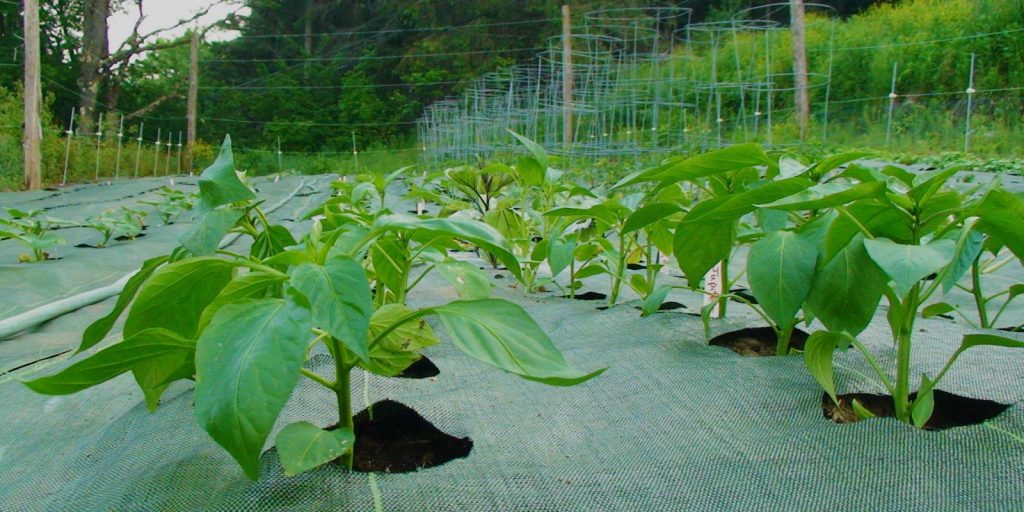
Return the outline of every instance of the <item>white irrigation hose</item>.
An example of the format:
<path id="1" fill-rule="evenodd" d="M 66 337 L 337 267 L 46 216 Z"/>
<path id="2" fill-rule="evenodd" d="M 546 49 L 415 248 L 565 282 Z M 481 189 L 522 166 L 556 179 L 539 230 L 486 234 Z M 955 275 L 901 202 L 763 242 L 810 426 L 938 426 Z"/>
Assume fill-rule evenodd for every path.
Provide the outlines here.
<path id="1" fill-rule="evenodd" d="M 77 294 L 13 316 L 0 321 L 0 340 L 6 339 L 25 330 L 45 322 L 116 295 L 120 293 L 129 279 L 136 274 L 137 270 L 125 275 L 112 284 Z M 265 212 L 270 214 L 284 205 L 303 189 L 307 184 L 309 178 L 304 178 L 298 187 L 280 201 L 269 207 Z M 222 240 L 221 248 L 227 247 L 236 241 L 241 234 L 236 233 Z"/>

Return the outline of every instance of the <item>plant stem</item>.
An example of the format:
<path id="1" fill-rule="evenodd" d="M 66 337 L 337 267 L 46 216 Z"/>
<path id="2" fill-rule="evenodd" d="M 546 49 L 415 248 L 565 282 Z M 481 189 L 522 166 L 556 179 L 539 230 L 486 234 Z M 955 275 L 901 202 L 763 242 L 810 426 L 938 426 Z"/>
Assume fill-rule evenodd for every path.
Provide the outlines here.
<path id="1" fill-rule="evenodd" d="M 335 356 L 336 383 L 334 389 L 337 398 L 338 414 L 338 428 L 353 430 L 353 422 L 351 404 L 350 370 L 345 357 L 344 347 L 340 341 L 332 337 L 330 341 L 333 345 Z M 348 450 L 341 456 L 342 464 L 350 470 L 353 468 L 353 450 Z"/>
<path id="2" fill-rule="evenodd" d="M 304 376 L 330 389 L 334 390 L 337 383 L 332 383 L 327 379 L 312 371 L 305 368 L 300 369 L 300 373 Z"/>
<path id="3" fill-rule="evenodd" d="M 776 353 L 777 356 L 783 356 L 788 355 L 791 338 L 794 327 L 787 327 L 789 328 L 776 329 L 777 340 Z"/>
<path id="4" fill-rule="evenodd" d="M 918 304 L 919 284 L 915 284 L 908 293 L 901 306 L 902 317 L 897 336 L 897 357 L 895 393 L 893 397 L 896 418 L 902 421 L 910 423 L 909 406 L 909 383 L 910 371 L 911 343 Z"/>
<path id="5" fill-rule="evenodd" d="M 723 288 L 723 292 L 721 296 L 728 296 L 731 292 L 731 288 L 728 277 L 729 261 L 730 261 L 731 253 L 727 258 L 722 261 L 721 281 Z M 719 318 L 726 318 L 727 314 L 727 307 L 729 300 L 727 298 L 722 301 L 720 297 L 719 312 Z"/>
<path id="6" fill-rule="evenodd" d="M 624 268 L 626 264 L 626 246 L 625 235 L 621 231 L 618 233 L 619 237 L 619 251 L 615 273 L 612 276 L 612 286 L 608 306 L 614 306 L 617 300 L 620 290 L 622 279 L 623 281 Z"/>
<path id="7" fill-rule="evenodd" d="M 991 327 L 988 317 L 987 310 L 987 302 L 983 295 L 980 279 L 980 256 L 973 261 L 971 268 L 972 287 L 971 291 L 975 301 L 979 317 L 981 327 L 986 329 Z"/>

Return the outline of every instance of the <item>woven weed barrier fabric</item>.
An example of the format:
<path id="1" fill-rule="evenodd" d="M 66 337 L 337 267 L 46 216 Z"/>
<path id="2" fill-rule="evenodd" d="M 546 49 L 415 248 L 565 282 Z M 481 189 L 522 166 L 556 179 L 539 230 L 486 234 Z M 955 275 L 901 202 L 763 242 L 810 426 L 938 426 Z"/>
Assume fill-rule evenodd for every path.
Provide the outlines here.
<path id="1" fill-rule="evenodd" d="M 362 407 L 386 398 L 408 404 L 443 431 L 475 441 L 471 455 L 433 468 L 402 474 L 349 473 L 333 465 L 287 479 L 274 450 L 264 452 L 260 480 L 253 483 L 194 421 L 191 384 L 173 384 L 156 413 L 148 413 L 130 375 L 73 395 L 58 397 L 36 395 L 16 381 L 53 372 L 79 359 L 63 356 L 0 377 L 0 509 L 7 511 L 301 510 L 474 511 L 798 510 L 1015 511 L 1024 509 L 1024 351 L 985 347 L 967 352 L 939 387 L 949 392 L 1013 404 L 1003 415 L 979 425 L 926 433 L 887 418 L 840 426 L 821 417 L 821 391 L 798 357 L 743 358 L 723 348 L 706 346 L 703 322 L 689 314 L 699 310 L 700 296 L 686 291 L 669 296 L 688 307 L 641 318 L 635 300 L 599 311 L 601 303 L 560 298 L 556 292 L 528 295 L 511 285 L 507 272 L 492 271 L 495 295 L 518 303 L 529 311 L 571 362 L 586 370 L 609 366 L 605 374 L 574 388 L 554 388 L 517 378 L 477 362 L 445 342 L 424 352 L 442 371 L 435 379 L 389 379 L 353 372 L 353 399 Z M 49 322 L 34 331 L 0 343 L 0 356 L 36 343 L 73 348 L 83 327 L 112 307 L 111 299 Z M 934 375 L 959 343 L 964 328 L 945 320 L 920 320 L 913 357 L 915 370 Z M 334 397 L 306 379 L 296 389 L 278 424 L 303 419 L 324 426 L 335 423 Z M 879 392 L 862 357 L 852 351 L 836 357 L 840 392 Z M 409 297 L 415 307 L 454 300 L 455 292 L 431 275 Z M 861 339 L 890 366 L 896 353 L 879 315 Z M 713 322 L 712 334 L 759 324 L 757 316 L 736 303 L 727 319 Z M 329 359 L 320 353 L 307 366 L 330 376 Z M 589 280 L 586 290 L 602 290 L 601 280 Z"/>

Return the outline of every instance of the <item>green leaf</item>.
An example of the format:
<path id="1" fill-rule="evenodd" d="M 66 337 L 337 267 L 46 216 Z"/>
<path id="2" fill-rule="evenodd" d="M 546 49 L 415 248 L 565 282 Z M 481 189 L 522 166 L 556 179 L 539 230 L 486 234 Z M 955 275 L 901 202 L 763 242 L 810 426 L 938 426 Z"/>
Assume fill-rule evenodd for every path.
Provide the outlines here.
<path id="1" fill-rule="evenodd" d="M 627 219 L 623 228 L 623 233 L 629 233 L 646 227 L 649 225 L 682 211 L 680 207 L 674 204 L 668 203 L 650 203 L 643 206 L 632 213 Z"/>
<path id="2" fill-rule="evenodd" d="M 839 404 L 835 388 L 833 368 L 833 358 L 835 350 L 839 347 L 848 345 L 849 341 L 844 334 L 828 331 L 816 331 L 809 336 L 805 343 L 804 350 L 804 361 L 810 373 L 832 399 L 834 403 Z"/>
<path id="3" fill-rule="evenodd" d="M 673 287 L 668 285 L 659 285 L 646 297 L 642 305 L 641 312 L 641 316 L 645 317 L 653 314 L 658 311 L 661 305 L 666 298 L 668 293 Z"/>
<path id="4" fill-rule="evenodd" d="M 384 290 L 390 291 L 397 296 L 402 296 L 404 290 L 407 285 L 405 272 L 411 264 L 408 260 L 409 254 L 407 243 L 400 240 L 396 234 L 388 233 L 377 238 L 370 247 L 369 253 L 373 268 L 373 272 L 377 285 L 379 294 Z"/>
<path id="5" fill-rule="evenodd" d="M 446 281 L 454 287 L 462 300 L 470 300 L 485 299 L 490 296 L 491 288 L 491 282 L 489 276 L 474 264 L 464 261 L 448 259 L 437 263 L 437 268 Z"/>
<path id="6" fill-rule="evenodd" d="M 259 458 L 267 438 L 298 380 L 310 334 L 307 313 L 301 308 L 281 298 L 237 301 L 220 309 L 197 342 L 195 361 L 196 367 L 195 410 L 200 424 L 212 438 L 232 455 L 250 478 L 255 480 L 259 473 Z"/>
<path id="7" fill-rule="evenodd" d="M 546 175 L 546 171 L 549 166 L 549 159 L 547 154 L 542 147 L 533 141 L 510 130 L 507 130 L 530 151 L 530 157 L 520 157 L 516 169 L 524 181 L 528 185 L 535 186 L 543 184 Z"/>
<path id="8" fill-rule="evenodd" d="M 571 236 L 569 237 L 558 237 L 548 239 L 549 243 L 547 247 L 547 260 L 552 273 L 552 277 L 556 277 L 560 274 L 573 263 L 574 254 L 577 246 L 577 242 L 576 237 Z"/>
<path id="9" fill-rule="evenodd" d="M 706 273 L 717 263 L 728 258 L 731 253 L 736 237 L 735 221 L 713 221 L 700 218 L 705 209 L 714 209 L 717 203 L 725 198 L 717 198 L 699 203 L 679 224 L 675 231 L 673 242 L 673 253 L 690 286 L 697 286 Z M 690 220 L 692 215 L 697 220 Z"/>
<path id="10" fill-rule="evenodd" d="M 227 208 L 218 208 L 200 213 L 197 219 L 189 229 L 179 239 L 182 245 L 192 254 L 196 256 L 208 256 L 215 252 L 223 238 L 244 214 L 243 210 Z"/>
<path id="11" fill-rule="evenodd" d="M 784 329 L 791 329 L 795 324 L 795 316 L 801 308 L 810 291 L 815 271 L 818 253 L 816 247 L 795 233 L 784 231 L 775 231 L 751 246 L 747 260 L 748 278 L 751 290 L 765 312 L 777 325 Z"/>
<path id="12" fill-rule="evenodd" d="M 886 186 L 881 182 L 871 182 L 852 185 L 839 182 L 828 182 L 811 187 L 799 193 L 768 203 L 758 205 L 764 208 L 787 210 L 814 210 L 843 205 L 857 200 L 877 197 L 884 193 Z"/>
<path id="13" fill-rule="evenodd" d="M 304 264 L 294 268 L 291 277 L 291 286 L 305 297 L 309 302 L 312 321 L 342 343 L 359 358 L 364 361 L 369 359 L 367 339 L 370 318 L 373 312 L 372 299 L 368 280 L 362 265 L 351 257 L 340 255 L 335 255 L 328 259 L 323 266 L 312 264 Z"/>
<path id="14" fill-rule="evenodd" d="M 812 174 L 816 177 L 822 177 L 828 172 L 835 169 L 844 164 L 873 155 L 869 152 L 847 152 L 828 157 L 818 162 L 811 166 Z"/>
<path id="15" fill-rule="evenodd" d="M 287 228 L 281 225 L 271 225 L 269 228 L 261 232 L 254 240 L 250 253 L 252 257 L 262 260 L 278 254 L 282 252 L 288 247 L 294 246 L 298 243 Z"/>
<path id="16" fill-rule="evenodd" d="M 681 181 L 694 180 L 751 167 L 766 165 L 772 165 L 772 161 L 765 153 L 761 145 L 756 143 L 747 143 L 734 145 L 730 147 L 686 158 L 671 159 L 657 167 L 634 176 L 626 178 L 616 184 L 615 188 L 646 181 L 661 181 L 661 186 Z"/>
<path id="17" fill-rule="evenodd" d="M 864 330 L 873 318 L 883 293 L 887 279 L 883 273 L 868 255 L 861 238 L 857 235 L 851 243 L 828 262 L 815 276 L 807 300 L 807 304 L 817 317 L 830 331 L 847 332 L 855 336 Z"/>
<path id="18" fill-rule="evenodd" d="M 1012 193 L 997 188 L 990 191 L 982 200 L 975 209 L 973 214 L 981 218 L 979 229 L 1000 241 L 1016 255 L 1018 259 L 1024 260 L 1024 229 L 1020 229 L 1024 224 L 1024 200 Z"/>
<path id="19" fill-rule="evenodd" d="M 154 272 L 158 267 L 168 261 L 169 256 L 159 256 L 145 261 L 139 271 L 129 278 L 119 295 L 115 305 L 111 312 L 89 325 L 84 332 L 80 345 L 75 353 L 79 353 L 96 345 L 108 334 L 116 321 L 132 300 L 139 289 Z"/>
<path id="20" fill-rule="evenodd" d="M 140 365 L 152 361 L 166 361 L 168 356 L 180 356 L 189 361 L 197 343 L 165 329 L 156 328 L 142 330 L 134 335 L 110 346 L 85 359 L 74 364 L 54 375 L 24 382 L 27 387 L 39 393 L 51 395 L 63 395 L 75 393 L 111 379 Z"/>
<path id="21" fill-rule="evenodd" d="M 951 262 L 956 248 L 955 242 L 951 240 L 935 240 L 925 245 L 916 245 L 898 244 L 888 239 L 881 238 L 864 240 L 865 247 L 872 260 L 887 274 L 894 284 L 894 290 L 902 297 L 906 295 L 913 286 L 925 277 L 940 270 Z"/>
<path id="22" fill-rule="evenodd" d="M 1001 336 L 985 334 L 970 334 L 964 336 L 961 346 L 958 348 L 958 352 L 962 352 L 968 349 L 979 346 L 993 346 L 1009 348 L 1024 348 L 1024 342 L 1015 340 Z"/>
<path id="23" fill-rule="evenodd" d="M 446 328 L 454 345 L 469 356 L 508 372 L 549 385 L 570 386 L 586 381 L 602 373 L 604 368 L 587 374 L 570 365 L 539 326 L 521 307 L 510 302 L 498 299 L 488 299 L 473 301 L 457 301 L 432 309 Z"/>
<path id="24" fill-rule="evenodd" d="M 875 414 L 861 404 L 858 400 L 854 399 L 851 403 L 851 406 L 858 420 L 863 420 L 875 418 L 876 416 Z"/>
<path id="25" fill-rule="evenodd" d="M 939 302 L 930 305 L 924 308 L 921 313 L 923 318 L 932 318 L 941 315 L 947 314 L 956 310 L 955 307 L 947 303 Z"/>
<path id="26" fill-rule="evenodd" d="M 260 298 L 277 285 L 286 281 L 287 276 L 256 271 L 247 273 L 234 279 L 222 288 L 220 292 L 201 314 L 197 329 L 200 333 L 210 322 L 216 313 L 225 305 L 245 299 L 254 298 Z"/>
<path id="27" fill-rule="evenodd" d="M 934 408 L 934 395 L 933 384 L 929 379 L 927 375 L 922 374 L 921 379 L 921 384 L 918 392 L 911 407 L 911 417 L 914 425 L 919 428 L 923 428 L 932 415 Z"/>
<path id="28" fill-rule="evenodd" d="M 370 362 L 358 364 L 361 368 L 376 374 L 389 377 L 397 375 L 421 358 L 418 351 L 440 343 L 429 324 L 421 318 L 404 321 L 413 314 L 412 310 L 403 304 L 386 304 L 375 311 L 370 324 L 370 335 L 373 340 L 397 322 L 403 322 L 370 347 Z"/>
<path id="29" fill-rule="evenodd" d="M 203 311 L 216 297 L 233 276 L 234 263 L 227 260 L 211 257 L 200 257 L 181 260 L 161 267 L 143 284 L 126 318 L 124 329 L 124 337 L 129 337 L 147 328 L 165 328 L 191 340 L 196 337 L 198 323 Z"/>
<path id="30" fill-rule="evenodd" d="M 287 425 L 277 434 L 275 444 L 286 476 L 291 477 L 313 469 L 336 459 L 353 448 L 355 440 L 353 430 L 340 428 L 333 430 L 325 430 L 307 422 L 303 421 Z"/>
<path id="31" fill-rule="evenodd" d="M 461 239 L 469 242 L 492 254 L 514 274 L 517 279 L 522 280 L 522 274 L 518 260 L 512 252 L 507 241 L 497 230 L 483 222 L 462 218 L 432 218 L 422 219 L 408 215 L 393 214 L 383 216 L 376 221 L 375 229 L 386 231 L 406 231 L 431 236 L 442 236 L 452 239 Z"/>
<path id="32" fill-rule="evenodd" d="M 204 170 L 199 179 L 200 199 L 199 208 L 206 210 L 211 210 L 218 206 L 244 200 L 255 199 L 255 195 L 246 185 L 241 182 L 235 172 L 230 135 L 226 136 L 216 160 L 208 168 Z"/>
<path id="33" fill-rule="evenodd" d="M 711 211 L 705 212 L 701 210 L 701 216 L 695 216 L 694 220 L 701 218 L 712 220 L 736 220 L 754 211 L 762 203 L 775 201 L 799 193 L 812 185 L 811 181 L 801 177 L 796 177 L 782 180 L 769 182 L 739 193 L 723 196 L 724 201 Z M 698 208 L 694 208 L 691 214 Z"/>
<path id="34" fill-rule="evenodd" d="M 908 241 L 913 237 L 912 228 L 908 219 L 901 211 L 886 204 L 877 204 L 869 202 L 858 202 L 848 206 L 846 210 L 857 222 L 844 215 L 838 215 L 828 228 L 825 239 L 825 256 L 829 259 L 847 246 L 854 237 L 861 233 L 858 223 L 864 226 L 873 236 L 888 238 L 897 242 Z"/>
<path id="35" fill-rule="evenodd" d="M 949 292 L 977 259 L 983 249 L 984 235 L 980 232 L 973 229 L 974 225 L 968 222 L 964 227 L 956 243 L 956 254 L 952 264 L 946 268 L 941 278 L 944 294 Z"/>

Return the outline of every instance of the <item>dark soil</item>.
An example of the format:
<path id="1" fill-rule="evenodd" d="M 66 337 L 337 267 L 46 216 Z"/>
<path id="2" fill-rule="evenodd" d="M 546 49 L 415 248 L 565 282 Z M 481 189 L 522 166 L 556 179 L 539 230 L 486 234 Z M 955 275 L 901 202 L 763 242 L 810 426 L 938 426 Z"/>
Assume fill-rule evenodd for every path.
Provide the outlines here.
<path id="1" fill-rule="evenodd" d="M 637 263 L 627 263 L 627 269 L 630 270 L 643 270 L 647 268 L 647 266 L 643 264 Z"/>
<path id="2" fill-rule="evenodd" d="M 354 469 L 363 472 L 408 472 L 440 465 L 452 460 L 468 456 L 474 444 L 470 438 L 456 438 L 441 431 L 408 406 L 391 400 L 383 400 L 372 405 L 372 421 L 368 410 L 363 410 L 354 417 L 354 428 L 356 439 L 354 450 Z"/>
<path id="3" fill-rule="evenodd" d="M 666 301 L 659 306 L 658 311 L 670 311 L 680 309 L 687 309 L 686 305 L 673 301 Z M 634 306 L 634 308 L 638 310 L 642 310 L 642 306 Z"/>
<path id="4" fill-rule="evenodd" d="M 1024 332 L 1024 324 L 1019 326 L 1006 327 L 998 328 L 998 330 L 999 330 L 1007 332 Z"/>
<path id="5" fill-rule="evenodd" d="M 567 295 L 563 295 L 562 298 L 568 298 L 578 300 L 592 301 L 595 300 L 607 300 L 607 295 L 603 293 L 597 292 L 589 291 L 582 293 L 578 293 L 573 296 Z"/>
<path id="6" fill-rule="evenodd" d="M 396 376 L 398 378 L 421 379 L 434 377 L 440 374 L 439 368 L 426 357 L 421 355 L 420 359 L 415 362 Z"/>
<path id="7" fill-rule="evenodd" d="M 134 238 L 130 238 L 127 236 L 122 235 L 122 236 L 115 237 L 115 240 L 120 241 L 127 241 L 141 238 L 146 236 L 146 234 L 144 233 L 140 233 L 134 236 Z"/>
<path id="8" fill-rule="evenodd" d="M 932 416 L 923 427 L 926 430 L 939 430 L 982 423 L 997 416 L 1006 410 L 1009 405 L 988 400 L 965 397 L 936 389 L 933 394 L 935 403 Z M 888 395 L 857 393 L 839 395 L 839 405 L 834 404 L 826 392 L 822 398 L 822 416 L 837 423 L 851 423 L 859 421 L 852 407 L 852 401 L 856 400 L 865 408 L 880 417 L 894 417 L 895 413 L 892 397 Z M 917 395 L 913 392 L 910 396 L 912 401 Z"/>
<path id="9" fill-rule="evenodd" d="M 776 347 L 778 340 L 774 330 L 768 326 L 758 328 L 749 328 L 728 332 L 715 337 L 708 341 L 710 345 L 725 347 L 740 355 L 760 357 L 776 355 Z M 804 331 L 795 328 L 790 338 L 790 348 L 802 350 L 809 335 Z"/>

